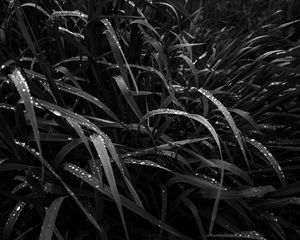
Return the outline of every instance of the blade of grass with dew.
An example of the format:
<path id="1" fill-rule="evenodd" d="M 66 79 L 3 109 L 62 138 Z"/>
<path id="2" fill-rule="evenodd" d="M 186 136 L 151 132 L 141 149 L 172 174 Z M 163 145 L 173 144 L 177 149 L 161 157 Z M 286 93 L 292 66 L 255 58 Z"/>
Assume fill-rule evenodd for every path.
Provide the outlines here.
<path id="1" fill-rule="evenodd" d="M 25 40 L 28 45 L 30 50 L 38 62 L 41 69 L 45 74 L 49 83 L 51 90 L 55 96 L 54 100 L 58 102 L 59 105 L 64 106 L 64 102 L 62 97 L 59 92 L 50 70 L 50 67 L 45 60 L 45 56 L 43 54 L 39 49 L 35 47 L 34 42 L 37 42 L 36 38 L 25 15 L 24 14 L 19 2 L 17 0 L 14 5 L 15 11 L 17 18 L 19 27 Z M 27 22 L 30 32 L 30 34 L 25 23 L 25 21 Z"/>
<path id="2" fill-rule="evenodd" d="M 109 19 L 102 19 L 101 21 L 105 26 L 108 29 L 105 32 L 114 55 L 122 76 L 124 79 L 128 87 L 130 86 L 125 68 L 124 67 L 124 62 L 128 71 L 135 89 L 138 93 L 138 87 L 132 72 L 128 63 L 125 55 L 118 40 L 117 36 L 111 24 L 108 20 Z"/>
<path id="3" fill-rule="evenodd" d="M 27 7 L 34 8 L 32 9 L 37 10 L 42 13 L 47 17 L 49 18 L 50 16 L 48 12 L 39 5 L 32 3 L 25 3 L 21 5 L 22 8 Z"/>
<path id="4" fill-rule="evenodd" d="M 33 98 L 32 100 L 35 106 L 44 108 L 48 110 L 58 117 L 62 117 L 66 119 L 70 118 L 81 125 L 86 127 L 91 130 L 99 133 L 100 132 L 101 132 L 99 128 L 94 124 L 90 121 L 84 117 L 69 110 L 64 108 L 48 102 L 40 99 L 37 99 Z"/>
<path id="5" fill-rule="evenodd" d="M 26 204 L 25 202 L 18 202 L 16 206 L 15 206 L 13 210 L 10 214 L 7 220 L 3 230 L 2 240 L 9 240 L 14 226 Z"/>
<path id="6" fill-rule="evenodd" d="M 283 171 L 280 165 L 271 152 L 262 144 L 256 140 L 255 139 L 251 139 L 247 137 L 245 137 L 246 142 L 249 143 L 260 151 L 264 156 L 267 160 L 267 163 L 271 165 L 271 166 L 275 171 L 278 176 L 282 186 L 285 186 L 286 184 L 285 176 Z"/>
<path id="7" fill-rule="evenodd" d="M 122 158 L 120 158 L 116 150 L 114 145 L 111 140 L 107 135 L 103 134 L 102 136 L 105 142 L 107 148 L 113 160 L 116 164 L 117 165 L 124 180 L 134 200 L 139 206 L 139 207 L 144 208 L 142 202 L 137 193 L 130 180 L 130 176 L 128 172 L 125 164 Z"/>
<path id="8" fill-rule="evenodd" d="M 57 218 L 58 212 L 65 197 L 59 197 L 53 201 L 47 210 L 46 215 L 44 219 L 40 234 L 39 239 L 42 240 L 52 240 L 52 236 L 54 231 L 56 218 Z"/>
<path id="9" fill-rule="evenodd" d="M 217 134 L 213 126 L 209 123 L 207 119 L 206 119 L 200 115 L 196 114 L 190 114 L 186 112 L 178 110 L 172 109 L 157 109 L 149 112 L 142 117 L 140 121 L 140 124 L 148 118 L 152 117 L 156 115 L 173 115 L 184 116 L 190 119 L 192 119 L 204 125 L 209 131 L 212 135 L 219 149 L 221 149 L 220 142 Z"/>
<path id="10" fill-rule="evenodd" d="M 74 193 L 63 180 L 60 175 L 56 173 L 56 172 L 50 164 L 37 152 L 24 143 L 23 143 L 16 140 L 15 141 L 16 144 L 24 149 L 33 156 L 37 159 L 52 173 L 54 177 L 58 179 L 67 192 L 73 199 L 85 215 L 87 218 L 92 224 L 100 233 L 100 235 L 103 231 L 101 227 L 99 226 L 97 222 L 89 212 L 84 208 L 83 204 L 82 204 Z"/>
<path id="11" fill-rule="evenodd" d="M 179 239 L 191 240 L 192 239 L 180 233 L 165 223 L 159 220 L 148 212 L 141 208 L 135 203 L 126 198 L 120 194 L 120 198 L 122 205 L 134 213 L 153 224 L 167 231 Z M 98 180 L 90 174 L 85 171 L 77 166 L 69 163 L 64 165 L 64 169 L 69 172 L 81 179 L 105 195 L 112 199 L 113 199 L 113 196 L 109 187 L 104 184 L 102 189 L 100 186 L 100 184 Z"/>
<path id="12" fill-rule="evenodd" d="M 129 235 L 128 235 L 126 223 L 121 203 L 119 191 L 118 192 L 116 181 L 111 164 L 110 158 L 106 149 L 105 143 L 101 135 L 92 135 L 90 138 L 97 152 L 102 164 L 107 179 L 113 196 L 113 198 L 116 203 L 121 219 L 124 229 L 126 237 L 126 239 L 129 239 Z"/>
<path id="13" fill-rule="evenodd" d="M 268 240 L 259 233 L 255 231 L 243 231 L 245 232 L 240 232 L 232 234 L 216 234 L 208 236 L 213 238 L 213 239 L 217 238 L 224 239 L 241 239 L 264 240 Z"/>
<path id="14" fill-rule="evenodd" d="M 133 111 L 139 120 L 140 119 L 142 118 L 142 114 L 137 104 L 131 94 L 131 92 L 127 85 L 122 76 L 116 76 L 112 77 L 114 78 L 119 88 L 123 95 L 130 107 Z"/>
<path id="15" fill-rule="evenodd" d="M 41 154 L 42 154 L 42 150 L 40 142 L 40 138 L 39 133 L 37 121 L 34 109 L 34 106 L 28 85 L 24 77 L 21 72 L 18 68 L 15 68 L 13 72 L 9 74 L 9 78 L 12 80 L 18 91 L 22 100 L 24 103 L 33 131 L 38 149 L 40 153 Z"/>
<path id="16" fill-rule="evenodd" d="M 208 91 L 202 88 L 198 89 L 193 88 L 190 90 L 195 91 L 197 91 L 203 95 L 208 99 L 214 104 L 217 106 L 217 107 L 222 113 L 226 119 L 230 126 L 238 143 L 243 154 L 245 160 L 249 168 L 249 163 L 246 154 L 242 139 L 239 130 L 236 125 L 230 113 L 226 107 L 217 99 Z"/>
<path id="17" fill-rule="evenodd" d="M 87 23 L 88 17 L 87 15 L 82 12 L 81 12 L 77 10 L 73 11 L 54 11 L 50 16 L 50 18 L 65 17 L 75 17 L 79 18 Z"/>

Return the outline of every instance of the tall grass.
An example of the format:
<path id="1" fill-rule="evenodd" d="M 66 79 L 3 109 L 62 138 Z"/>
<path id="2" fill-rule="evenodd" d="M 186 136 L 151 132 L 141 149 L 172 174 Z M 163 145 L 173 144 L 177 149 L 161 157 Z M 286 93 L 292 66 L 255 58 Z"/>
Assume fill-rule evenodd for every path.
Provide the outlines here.
<path id="1" fill-rule="evenodd" d="M 193 1 L 105 1 L 15 1 L 2 4 L 7 13 L 1 21 L 0 68 L 0 169 L 1 229 L 4 239 L 170 239 L 299 239 L 300 228 L 297 221 L 299 204 L 299 92 L 299 42 L 295 34 L 299 22 L 281 4 L 264 6 L 267 12 L 254 11 L 258 1 L 236 5 L 237 0 L 222 3 L 202 1 L 195 7 Z M 246 14 L 243 21 L 238 22 L 231 18 L 224 20 L 224 13 L 229 10 L 237 14 Z M 284 18 L 267 17 L 280 7 L 287 14 Z M 238 12 L 238 6 L 245 12 Z"/>

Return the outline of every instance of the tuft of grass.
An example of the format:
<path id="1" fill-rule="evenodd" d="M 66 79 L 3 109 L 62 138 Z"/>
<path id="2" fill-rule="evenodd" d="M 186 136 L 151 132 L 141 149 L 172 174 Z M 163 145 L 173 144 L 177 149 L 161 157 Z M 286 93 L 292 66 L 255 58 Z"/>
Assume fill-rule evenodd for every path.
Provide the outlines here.
<path id="1" fill-rule="evenodd" d="M 53 1 L 14 1 L 1 3 L 0 40 L 0 187 L 2 239 L 53 239 L 132 239 L 295 239 L 299 238 L 300 228 L 298 223 L 299 191 L 299 120 L 300 116 L 299 99 L 299 22 L 297 13 L 283 1 L 188 1 L 125 1 Z M 290 1 L 294 7 L 298 6 L 297 1 Z"/>

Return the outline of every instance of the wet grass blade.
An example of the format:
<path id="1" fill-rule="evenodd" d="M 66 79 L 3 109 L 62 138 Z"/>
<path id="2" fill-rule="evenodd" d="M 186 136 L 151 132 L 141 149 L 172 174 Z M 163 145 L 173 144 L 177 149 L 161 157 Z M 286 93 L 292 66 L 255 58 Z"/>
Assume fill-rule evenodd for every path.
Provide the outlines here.
<path id="1" fill-rule="evenodd" d="M 24 77 L 21 72 L 18 68 L 15 68 L 13 72 L 9 74 L 9 78 L 12 80 L 18 91 L 22 100 L 24 103 L 33 131 L 38 149 L 41 154 L 42 154 L 42 150 L 40 142 L 40 138 L 39 133 L 37 121 L 34 109 L 34 106 L 28 85 Z"/>
<path id="2" fill-rule="evenodd" d="M 111 164 L 110 158 L 106 149 L 105 143 L 103 138 L 99 135 L 92 135 L 91 137 L 91 141 L 92 141 L 100 159 L 107 179 L 113 196 L 114 201 L 115 201 L 120 214 L 126 237 L 126 239 L 130 239 L 127 231 L 126 222 L 125 220 L 121 202 L 120 197 L 119 190 L 118 192 L 116 181 Z"/>
<path id="3" fill-rule="evenodd" d="M 267 163 L 274 169 L 278 176 L 282 186 L 285 186 L 286 184 L 285 176 L 283 171 L 280 165 L 273 155 L 264 145 L 257 141 L 257 140 L 246 137 L 245 140 L 246 138 L 247 143 L 249 143 L 260 151 L 264 156 L 267 160 Z"/>
<path id="4" fill-rule="evenodd" d="M 190 119 L 192 119 L 200 123 L 206 127 L 212 135 L 219 149 L 221 150 L 221 147 L 219 139 L 217 134 L 214 128 L 208 121 L 208 120 L 200 115 L 196 114 L 190 114 L 186 112 L 178 110 L 172 109 L 157 109 L 152 111 L 151 111 L 146 114 L 141 118 L 140 123 L 141 123 L 147 119 L 156 115 L 173 115 L 184 116 Z"/>
<path id="5" fill-rule="evenodd" d="M 56 218 L 57 218 L 58 212 L 65 197 L 59 197 L 53 201 L 47 210 L 46 215 L 43 222 L 42 229 L 40 233 L 39 239 L 42 240 L 52 240 L 52 236 L 54 231 Z"/>
<path id="6" fill-rule="evenodd" d="M 142 114 L 135 101 L 133 97 L 132 96 L 131 92 L 127 85 L 122 76 L 115 76 L 112 78 L 114 78 L 119 88 L 123 95 L 130 107 L 133 111 L 139 120 L 140 119 L 142 118 Z"/>
<path id="7" fill-rule="evenodd" d="M 240 132 L 235 123 L 230 113 L 226 107 L 217 99 L 208 91 L 202 88 L 201 88 L 197 90 L 199 92 L 212 102 L 212 103 L 216 105 L 217 107 L 222 113 L 226 119 L 230 126 L 238 143 L 243 154 L 245 160 L 249 168 L 249 163 L 247 157 L 243 142 Z"/>
<path id="8" fill-rule="evenodd" d="M 10 238 L 11 233 L 15 224 L 21 213 L 23 209 L 26 205 L 26 203 L 24 202 L 18 202 L 16 206 L 15 206 L 13 210 L 10 214 L 7 220 L 3 231 L 2 240 L 9 240 Z"/>
<path id="9" fill-rule="evenodd" d="M 209 237 L 213 238 L 213 239 L 217 238 L 224 239 L 241 239 L 258 240 L 268 240 L 259 233 L 255 231 L 243 231 L 245 232 L 241 232 L 233 234 L 220 234 L 210 235 Z"/>
<path id="10" fill-rule="evenodd" d="M 128 63 L 125 55 L 118 40 L 117 36 L 111 24 L 108 20 L 109 19 L 102 19 L 101 21 L 105 26 L 108 29 L 105 32 L 114 55 L 116 61 L 120 70 L 121 74 L 125 81 L 127 86 L 129 87 L 130 85 L 127 75 L 126 69 L 124 68 L 124 64 L 125 65 L 128 71 L 135 89 L 138 93 L 138 87 L 132 72 Z"/>

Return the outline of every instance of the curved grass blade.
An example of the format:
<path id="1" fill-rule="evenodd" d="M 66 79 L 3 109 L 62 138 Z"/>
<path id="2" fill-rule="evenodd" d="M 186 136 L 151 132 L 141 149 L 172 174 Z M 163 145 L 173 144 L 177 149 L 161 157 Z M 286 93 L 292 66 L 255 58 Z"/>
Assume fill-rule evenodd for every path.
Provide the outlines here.
<path id="1" fill-rule="evenodd" d="M 198 210 L 194 203 L 190 200 L 190 199 L 187 198 L 183 199 L 183 203 L 189 208 L 195 219 L 197 224 L 197 226 L 203 240 L 207 240 L 207 238 L 202 222 L 198 212 Z"/>
<path id="2" fill-rule="evenodd" d="M 120 214 L 126 237 L 126 239 L 130 239 L 127 231 L 126 222 L 125 220 L 119 193 L 111 164 L 110 158 L 106 149 L 105 143 L 103 138 L 99 135 L 92 135 L 90 138 L 97 152 L 100 159 L 107 179 L 113 196 L 114 201 L 115 201 Z"/>
<path id="3" fill-rule="evenodd" d="M 144 208 L 142 202 L 133 186 L 131 181 L 130 180 L 130 176 L 127 170 L 124 162 L 122 158 L 120 158 L 111 140 L 108 136 L 103 134 L 103 137 L 105 141 L 106 146 L 114 162 L 115 162 L 119 169 L 132 196 L 136 203 L 137 205 L 138 203 L 139 207 Z"/>
<path id="4" fill-rule="evenodd" d="M 136 24 L 142 25 L 146 27 L 150 30 L 155 34 L 157 38 L 160 38 L 160 36 L 153 26 L 150 24 L 149 24 L 147 20 L 137 19 L 132 21 L 129 24 L 129 25 Z"/>
<path id="5" fill-rule="evenodd" d="M 3 233 L 2 240 L 9 240 L 10 238 L 11 233 L 15 224 L 21 213 L 26 204 L 25 202 L 18 202 L 16 206 L 15 206 L 13 210 L 10 214 L 6 222 L 6 224 L 4 228 Z"/>
<path id="6" fill-rule="evenodd" d="M 42 150 L 40 142 L 40 138 L 39 133 L 37 121 L 34 109 L 34 105 L 32 99 L 28 85 L 24 77 L 21 72 L 18 68 L 15 68 L 13 72 L 7 76 L 12 80 L 18 91 L 25 106 L 26 111 L 27 111 L 30 123 L 32 127 L 38 149 L 40 153 L 41 154 L 42 154 Z"/>
<path id="7" fill-rule="evenodd" d="M 254 139 L 250 139 L 247 137 L 245 137 L 245 140 L 260 151 L 265 157 L 267 159 L 267 163 L 274 169 L 278 176 L 282 186 L 285 186 L 286 184 L 285 176 L 282 169 L 280 165 L 271 152 L 262 144 L 256 140 Z"/>
<path id="8" fill-rule="evenodd" d="M 73 11 L 54 11 L 50 16 L 50 18 L 65 17 L 77 17 L 81 19 L 86 22 L 87 22 L 88 16 L 85 14 L 77 10 Z"/>
<path id="9" fill-rule="evenodd" d="M 196 114 L 190 114 L 186 112 L 178 110 L 170 109 L 158 109 L 151 111 L 146 114 L 141 118 L 140 123 L 140 124 L 148 118 L 152 117 L 156 115 L 173 115 L 184 116 L 190 119 L 192 119 L 204 125 L 209 131 L 212 135 L 220 151 L 221 149 L 221 147 L 218 135 L 215 130 L 213 126 L 209 123 L 207 119 L 206 119 L 200 115 Z"/>
<path id="10" fill-rule="evenodd" d="M 239 130 L 236 125 L 230 113 L 225 106 L 208 91 L 202 88 L 198 89 L 193 88 L 190 90 L 194 91 L 195 90 L 202 94 L 214 104 L 217 106 L 217 107 L 222 113 L 226 119 L 230 126 L 238 143 L 243 154 L 245 160 L 249 168 L 249 163 L 246 154 L 242 139 Z"/>
<path id="11" fill-rule="evenodd" d="M 32 3 L 25 3 L 21 5 L 22 9 L 24 7 L 30 7 L 35 9 L 39 11 L 49 18 L 50 17 L 49 13 L 45 10 L 39 5 Z"/>
<path id="12" fill-rule="evenodd" d="M 58 214 L 58 212 L 65 197 L 59 197 L 53 201 L 47 210 L 46 215 L 44 219 L 40 234 L 39 239 L 42 240 L 52 240 L 52 236 L 54 231 L 56 218 Z"/>

